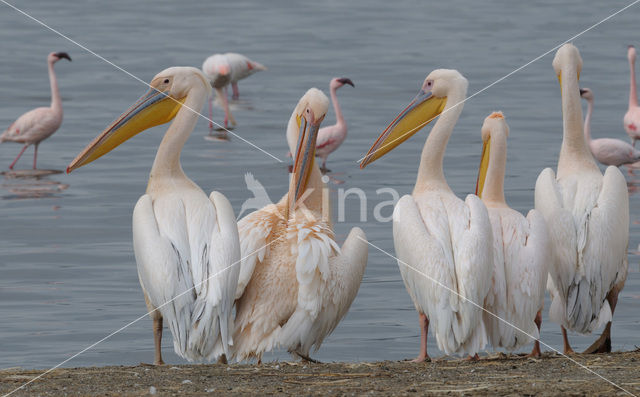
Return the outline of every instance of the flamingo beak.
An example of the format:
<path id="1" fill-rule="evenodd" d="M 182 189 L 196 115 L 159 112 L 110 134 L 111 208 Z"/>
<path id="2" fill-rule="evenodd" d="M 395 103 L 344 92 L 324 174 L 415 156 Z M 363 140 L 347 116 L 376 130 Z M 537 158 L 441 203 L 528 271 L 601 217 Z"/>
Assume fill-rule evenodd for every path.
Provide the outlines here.
<path id="1" fill-rule="evenodd" d="M 354 83 L 348 78 L 339 78 L 338 81 L 344 85 L 345 84 L 352 85 L 350 86 L 355 87 Z"/>
<path id="2" fill-rule="evenodd" d="M 167 94 L 168 88 L 163 91 L 157 89 L 153 87 L 112 123 L 89 144 L 67 167 L 67 173 L 91 162 L 102 156 L 137 134 L 149 128 L 169 122 L 174 118 L 186 98 L 175 99 Z"/>
<path id="3" fill-rule="evenodd" d="M 481 158 L 477 180 L 476 189 L 475 193 L 478 197 L 482 197 L 483 190 L 489 163 L 490 153 L 490 143 L 491 137 L 489 136 L 483 143 L 482 153 Z"/>
<path id="4" fill-rule="evenodd" d="M 64 58 L 70 61 L 72 61 L 70 56 L 65 52 L 58 52 L 54 55 L 60 59 Z"/>
<path id="5" fill-rule="evenodd" d="M 360 168 L 363 169 L 368 165 L 393 149 L 412 136 L 443 112 L 448 97 L 435 97 L 430 90 L 421 90 L 418 94 L 411 102 L 391 123 L 380 135 L 370 149 L 360 164 Z"/>

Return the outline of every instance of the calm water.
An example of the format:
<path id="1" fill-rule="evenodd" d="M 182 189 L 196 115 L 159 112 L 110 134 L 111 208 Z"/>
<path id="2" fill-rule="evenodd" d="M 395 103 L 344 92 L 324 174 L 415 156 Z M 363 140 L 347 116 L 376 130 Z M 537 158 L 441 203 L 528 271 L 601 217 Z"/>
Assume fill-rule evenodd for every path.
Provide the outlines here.
<path id="1" fill-rule="evenodd" d="M 204 141 L 208 124 L 201 119 L 182 155 L 184 170 L 207 191 L 215 189 L 227 195 L 237 212 L 250 194 L 243 183 L 244 172 L 253 172 L 275 200 L 285 193 L 287 184 L 284 128 L 295 103 L 308 87 L 315 86 L 327 91 L 331 76 L 349 76 L 357 86 L 340 89 L 339 97 L 350 128 L 347 142 L 329 158 L 334 178 L 345 182 L 333 189 L 360 187 L 368 193 L 367 222 L 360 222 L 356 199 L 348 200 L 347 222 L 335 225 L 340 240 L 353 225 L 363 227 L 370 241 L 393 254 L 391 224 L 372 221 L 373 207 L 390 196 L 375 194 L 380 187 L 393 187 L 403 194 L 411 192 L 426 130 L 363 172 L 355 164 L 389 121 L 412 99 L 427 73 L 438 67 L 457 68 L 469 79 L 469 95 L 626 5 L 626 1 L 597 2 L 566 1 L 563 6 L 550 1 L 525 6 L 504 0 L 479 4 L 457 0 L 430 4 L 422 1 L 329 1 L 293 6 L 287 1 L 238 1 L 186 3 L 141 1 L 100 1 L 70 2 L 38 0 L 17 3 L 26 11 L 146 81 L 166 67 L 180 65 L 199 66 L 210 53 L 229 51 L 244 53 L 270 68 L 240 83 L 243 102 L 235 111 L 238 134 L 285 161 L 280 163 L 235 138 L 227 144 Z M 46 367 L 56 364 L 146 312 L 137 276 L 131 241 L 131 213 L 136 200 L 143 193 L 156 149 L 166 126 L 145 132 L 98 161 L 69 175 L 51 175 L 38 181 L 3 179 L 0 198 L 0 366 Z M 48 104 L 49 92 L 45 59 L 49 51 L 68 51 L 74 62 L 61 61 L 56 65 L 66 118 L 60 130 L 40 146 L 40 168 L 61 170 L 98 133 L 147 89 L 139 82 L 0 3 L 0 88 L 0 130 L 29 108 Z M 511 127 L 506 188 L 507 201 L 521 212 L 532 208 L 534 181 L 543 167 L 556 165 L 561 139 L 560 90 L 551 65 L 551 54 L 467 102 L 448 147 L 445 163 L 447 180 L 460 197 L 474 191 L 480 152 L 480 125 L 490 111 L 503 110 Z M 315 356 L 321 360 L 378 360 L 412 358 L 418 350 L 418 319 L 393 260 L 371 248 L 364 281 L 348 315 Z M 628 92 L 627 44 L 637 44 L 638 5 L 575 40 L 585 61 L 580 81 L 595 90 L 596 106 L 592 129 L 595 137 L 627 138 L 622 127 Z M 640 196 L 631 192 L 630 273 L 618 305 L 613 328 L 614 349 L 630 349 L 640 344 L 640 279 L 636 251 L 640 238 Z M 146 318 L 66 364 L 70 366 L 148 363 L 153 355 L 151 321 Z M 541 339 L 561 349 L 559 326 L 547 321 L 546 312 Z M 5 169 L 21 147 L 9 144 L 0 146 L 0 169 Z M 166 362 L 179 363 L 166 332 L 164 353 Z M 573 347 L 582 350 L 595 338 L 572 335 Z M 32 152 L 30 148 L 17 167 L 30 168 Z M 431 354 L 441 355 L 430 338 Z M 214 117 L 220 122 L 223 113 L 218 107 Z M 278 352 L 269 358 L 287 358 Z M 333 122 L 332 111 L 325 124 Z"/>

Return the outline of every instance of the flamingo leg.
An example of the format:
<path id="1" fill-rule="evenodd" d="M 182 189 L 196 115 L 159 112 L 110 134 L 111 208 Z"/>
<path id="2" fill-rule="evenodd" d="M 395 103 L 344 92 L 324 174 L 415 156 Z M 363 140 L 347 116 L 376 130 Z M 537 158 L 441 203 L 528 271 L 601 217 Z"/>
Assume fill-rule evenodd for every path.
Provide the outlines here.
<path id="1" fill-rule="evenodd" d="M 210 96 L 208 101 L 209 107 L 209 126 L 210 132 L 213 131 L 214 126 L 213 121 L 213 98 L 214 97 Z"/>
<path id="2" fill-rule="evenodd" d="M 532 352 L 526 357 L 540 357 L 541 355 L 540 345 L 539 340 L 535 340 L 533 349 Z M 542 319 L 541 312 L 542 311 L 538 311 L 534 320 L 535 323 L 537 327 L 538 331 L 540 331 Z"/>
<path id="3" fill-rule="evenodd" d="M 37 158 L 39 142 L 34 145 L 34 153 L 33 168 L 34 170 L 37 169 L 36 163 L 37 165 Z"/>
<path id="4" fill-rule="evenodd" d="M 233 91 L 232 98 L 234 100 L 238 100 L 239 98 L 239 94 L 238 83 L 236 82 L 234 82 L 230 85 L 232 85 L 232 93 Z"/>
<path id="5" fill-rule="evenodd" d="M 575 353 L 571 347 L 569 343 L 566 329 L 562 326 L 561 327 L 563 337 L 564 347 L 564 354 L 566 355 Z"/>
<path id="6" fill-rule="evenodd" d="M 10 169 L 12 170 L 17 162 L 29 145 L 30 144 L 25 144 L 17 156 L 14 160 L 10 165 L 9 168 Z"/>
<path id="7" fill-rule="evenodd" d="M 590 346 L 583 352 L 587 354 L 600 353 L 606 353 L 611 352 L 611 326 L 612 322 L 610 320 L 606 325 L 600 337 Z M 608 294 L 606 298 L 610 305 L 612 314 L 614 313 L 617 302 L 619 291 L 618 287 L 614 287 Z"/>
<path id="8" fill-rule="evenodd" d="M 427 340 L 429 321 L 426 315 L 420 312 L 419 316 L 419 320 L 421 331 L 421 343 L 420 352 L 417 358 L 412 361 L 414 362 L 421 362 L 430 361 L 430 358 L 427 353 Z"/>

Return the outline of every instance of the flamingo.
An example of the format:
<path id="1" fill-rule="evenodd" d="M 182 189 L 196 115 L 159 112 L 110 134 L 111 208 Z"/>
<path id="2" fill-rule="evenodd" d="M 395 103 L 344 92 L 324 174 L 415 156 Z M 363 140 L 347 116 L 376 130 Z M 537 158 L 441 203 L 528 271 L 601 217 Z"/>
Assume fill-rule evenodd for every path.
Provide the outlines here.
<path id="1" fill-rule="evenodd" d="M 250 59 L 243 55 L 235 53 L 227 53 L 223 54 L 215 54 L 207 58 L 202 65 L 202 70 L 209 80 L 217 95 L 221 99 L 225 113 L 224 124 L 224 128 L 227 129 L 230 122 L 233 127 L 237 124 L 229 108 L 227 93 L 227 88 L 230 83 L 233 91 L 232 99 L 236 100 L 239 98 L 238 81 L 247 77 L 259 71 L 267 70 L 267 68 L 261 64 Z M 213 98 L 209 97 L 209 116 L 210 120 L 209 127 L 212 132 L 213 128 Z M 226 140 L 226 130 L 219 137 Z"/>
<path id="2" fill-rule="evenodd" d="M 640 139 L 640 106 L 638 106 L 638 100 L 636 88 L 635 68 L 636 52 L 634 45 L 629 45 L 627 54 L 630 68 L 630 80 L 629 103 L 628 110 L 625 115 L 623 121 L 625 130 L 631 139 L 632 145 L 635 149 L 635 144 L 636 140 Z"/>
<path id="3" fill-rule="evenodd" d="M 53 52 L 48 55 L 47 60 L 51 92 L 51 106 L 37 108 L 23 114 L 0 135 L 0 143 L 7 141 L 12 142 L 23 143 L 24 145 L 18 155 L 10 165 L 8 169 L 13 169 L 18 160 L 30 145 L 34 144 L 34 150 L 33 169 L 37 169 L 37 157 L 38 147 L 41 142 L 51 136 L 61 125 L 63 118 L 62 100 L 59 93 L 56 75 L 54 71 L 54 64 L 61 59 L 71 60 L 70 56 L 65 52 Z"/>
<path id="4" fill-rule="evenodd" d="M 328 99 L 319 89 L 311 88 L 299 101 L 290 118 L 287 129 L 294 136 L 297 130 L 297 143 L 289 141 L 290 150 L 295 154 L 293 174 L 288 193 L 276 204 L 271 204 L 246 216 L 238 224 L 241 242 L 242 264 L 236 295 L 236 326 L 234 336 L 234 350 L 237 361 L 256 357 L 260 363 L 263 353 L 279 346 L 285 347 L 290 353 L 310 361 L 309 352 L 312 347 L 318 350 L 325 337 L 333 331 L 348 310 L 358 291 L 367 261 L 367 246 L 365 233 L 357 227 L 352 229 L 342 247 L 337 245 L 330 217 L 330 204 L 322 176 L 314 158 L 318 129 L 328 109 Z"/>
<path id="5" fill-rule="evenodd" d="M 583 134 L 582 117 L 578 80 L 582 67 L 582 60 L 576 47 L 568 43 L 558 50 L 553 61 L 553 67 L 561 86 L 563 127 L 563 139 L 557 167 L 557 176 L 551 168 L 544 169 L 538 177 L 535 188 L 535 208 L 541 212 L 546 220 L 553 248 L 553 259 L 549 265 L 548 289 L 552 298 L 549 315 L 552 321 L 561 325 L 565 354 L 573 353 L 567 337 L 567 329 L 582 333 L 589 333 L 606 323 L 603 333 L 586 351 L 587 353 L 611 351 L 610 328 L 618 294 L 624 285 L 628 269 L 627 251 L 629 236 L 629 202 L 625 178 L 617 167 L 608 166 L 603 177 L 590 152 Z"/>
<path id="6" fill-rule="evenodd" d="M 208 81 L 199 69 L 188 67 L 171 67 L 157 74 L 150 83 L 151 89 L 92 141 L 72 162 L 66 170 L 70 172 L 99 158 L 141 131 L 174 120 L 168 129 L 159 147 L 152 167 L 146 192 L 138 201 L 133 211 L 133 243 L 140 282 L 153 324 L 155 347 L 155 365 L 163 364 L 161 349 L 163 319 L 167 320 L 174 339 L 174 349 L 178 355 L 191 361 L 208 360 L 229 354 L 229 347 L 232 343 L 233 319 L 232 310 L 239 272 L 240 246 L 236 221 L 230 202 L 221 194 L 214 191 L 208 196 L 185 175 L 180 164 L 180 153 L 197 122 L 198 114 L 211 91 Z"/>
<path id="7" fill-rule="evenodd" d="M 448 354 L 467 354 L 477 360 L 477 354 L 488 342 L 482 314 L 482 305 L 490 289 L 493 266 L 493 236 L 487 208 L 477 196 L 469 194 L 463 202 L 450 189 L 443 172 L 443 158 L 448 140 L 461 113 L 468 86 L 467 80 L 456 70 L 438 69 L 427 76 L 418 94 L 381 134 L 360 164 L 362 169 L 406 140 L 440 114 L 423 147 L 416 183 L 412 194 L 403 196 L 396 204 L 393 215 L 393 233 L 398 265 L 407 290 L 418 312 L 421 331 L 421 347 L 416 362 L 430 360 L 427 351 L 427 333 L 431 324 L 439 348 Z"/>
<path id="8" fill-rule="evenodd" d="M 318 134 L 316 149 L 316 156 L 321 158 L 323 162 L 321 168 L 322 171 L 326 172 L 330 171 L 326 167 L 326 163 L 327 157 L 341 145 L 347 136 L 347 125 L 342 114 L 336 93 L 338 88 L 346 84 L 354 86 L 353 82 L 347 78 L 333 78 L 330 83 L 330 94 L 336 116 L 336 124 L 321 128 Z"/>
<path id="9" fill-rule="evenodd" d="M 545 221 L 541 213 L 531 209 L 526 217 L 507 206 L 504 195 L 504 177 L 506 165 L 507 138 L 509 134 L 509 128 L 501 112 L 494 112 L 485 119 L 482 129 L 483 148 L 476 192 L 487 208 L 493 231 L 493 252 L 494 268 L 490 291 L 485 300 L 484 306 L 487 311 L 483 314 L 489 338 L 494 348 L 503 347 L 511 351 L 531 342 L 531 335 L 536 339 L 530 356 L 539 357 L 541 353 L 538 339 L 542 320 L 541 311 L 543 307 L 546 282 L 548 273 L 547 267 L 551 259 L 551 247 Z"/>
<path id="10" fill-rule="evenodd" d="M 591 139 L 590 126 L 591 118 L 593 110 L 594 98 L 592 90 L 588 88 L 582 88 L 580 92 L 581 97 L 587 101 L 588 107 L 584 123 L 584 136 L 594 157 L 601 163 L 608 166 L 610 165 L 614 166 L 629 165 L 640 160 L 640 151 L 635 149 L 631 144 L 618 139 L 607 138 Z"/>

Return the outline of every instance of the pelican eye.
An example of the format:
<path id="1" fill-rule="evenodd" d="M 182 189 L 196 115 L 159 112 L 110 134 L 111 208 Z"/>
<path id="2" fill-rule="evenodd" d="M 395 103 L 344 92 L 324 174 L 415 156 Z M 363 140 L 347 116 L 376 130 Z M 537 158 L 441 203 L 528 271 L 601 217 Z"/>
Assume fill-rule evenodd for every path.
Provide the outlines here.
<path id="1" fill-rule="evenodd" d="M 163 83 L 168 84 L 170 80 L 168 78 L 163 81 L 165 82 Z"/>

